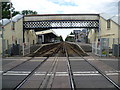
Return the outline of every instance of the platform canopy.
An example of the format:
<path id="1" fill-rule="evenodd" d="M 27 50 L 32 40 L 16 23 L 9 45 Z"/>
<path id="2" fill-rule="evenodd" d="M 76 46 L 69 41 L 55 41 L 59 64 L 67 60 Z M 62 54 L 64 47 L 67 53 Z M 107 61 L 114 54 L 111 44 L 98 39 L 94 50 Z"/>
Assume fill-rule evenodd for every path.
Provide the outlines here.
<path id="1" fill-rule="evenodd" d="M 42 31 L 36 32 L 36 35 L 43 35 L 48 34 L 52 34 L 56 36 L 59 36 L 52 30 L 44 30 L 46 31 Z"/>
<path id="2" fill-rule="evenodd" d="M 99 26 L 99 14 L 47 14 L 43 15 L 30 15 L 24 16 L 24 27 L 23 25 L 24 29 L 25 29 L 29 30 L 30 29 L 40 30 L 58 28 L 98 28 Z"/>

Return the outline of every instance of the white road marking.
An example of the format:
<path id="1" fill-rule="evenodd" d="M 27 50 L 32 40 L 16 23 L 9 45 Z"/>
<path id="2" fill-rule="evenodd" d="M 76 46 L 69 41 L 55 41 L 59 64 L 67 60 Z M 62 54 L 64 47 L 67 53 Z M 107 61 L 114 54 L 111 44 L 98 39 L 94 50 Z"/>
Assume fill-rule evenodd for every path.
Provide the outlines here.
<path id="1" fill-rule="evenodd" d="M 99 76 L 97 75 L 101 76 L 101 74 L 72 74 L 75 76 Z"/>
<path id="2" fill-rule="evenodd" d="M 84 74 L 93 73 L 98 73 L 98 71 L 82 71 L 80 72 L 72 72 L 75 74 L 82 74 L 80 73 Z"/>
<path id="3" fill-rule="evenodd" d="M 81 71 L 79 72 L 73 72 L 73 75 L 76 76 L 96 76 L 101 75 L 101 73 L 100 75 L 98 71 Z M 7 71 L 9 72 L 2 74 L 5 75 L 17 75 L 15 76 L 19 75 L 17 76 L 24 75 L 28 75 L 32 72 L 30 71 Z M 120 71 L 104 71 L 107 73 L 105 74 L 109 76 L 114 75 L 119 75 L 119 73 Z M 54 73 L 57 75 L 54 76 L 68 76 L 69 75 L 68 72 L 58 72 Z M 37 75 L 42 76 L 46 75 L 47 72 L 35 72 L 34 75 Z M 52 72 L 47 74 L 49 76 L 53 75 L 55 74 Z M 3 71 L 0 71 L 1 74 Z"/>
<path id="4" fill-rule="evenodd" d="M 105 73 L 120 73 L 120 71 L 115 70 L 113 71 L 105 71 Z"/>
<path id="5" fill-rule="evenodd" d="M 119 75 L 119 73 L 107 73 L 106 75 L 110 76 L 115 75 Z"/>
<path id="6" fill-rule="evenodd" d="M 17 61 L 21 60 L 22 61 L 26 61 L 28 59 L 2 59 L 5 61 L 11 61 L 9 60 L 13 61 Z"/>
<path id="7" fill-rule="evenodd" d="M 98 60 L 109 61 L 114 61 L 118 62 L 118 59 L 91 59 L 93 58 L 89 59 L 88 57 L 88 60 Z"/>
<path id="8" fill-rule="evenodd" d="M 5 75 L 27 75 L 32 72 L 28 71 L 7 71 L 9 72 L 2 74 Z"/>
<path id="9" fill-rule="evenodd" d="M 9 75 L 14 76 L 27 76 L 29 74 L 20 74 L 14 73 L 16 74 L 9 73 L 11 74 L 3 74 L 4 76 L 8 76 L 6 75 L 11 76 Z"/>

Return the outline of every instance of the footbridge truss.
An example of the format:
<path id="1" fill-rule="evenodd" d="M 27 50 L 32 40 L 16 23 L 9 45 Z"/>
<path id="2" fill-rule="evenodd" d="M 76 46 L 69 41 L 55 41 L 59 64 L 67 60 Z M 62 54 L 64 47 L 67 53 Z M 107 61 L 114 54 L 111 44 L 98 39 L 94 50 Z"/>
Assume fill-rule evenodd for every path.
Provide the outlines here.
<path id="1" fill-rule="evenodd" d="M 33 30 L 42 29 L 46 29 L 61 28 L 99 28 L 99 18 L 100 18 L 99 14 L 50 14 L 46 15 L 30 15 L 24 16 L 23 27 L 26 30 L 35 29 Z"/>

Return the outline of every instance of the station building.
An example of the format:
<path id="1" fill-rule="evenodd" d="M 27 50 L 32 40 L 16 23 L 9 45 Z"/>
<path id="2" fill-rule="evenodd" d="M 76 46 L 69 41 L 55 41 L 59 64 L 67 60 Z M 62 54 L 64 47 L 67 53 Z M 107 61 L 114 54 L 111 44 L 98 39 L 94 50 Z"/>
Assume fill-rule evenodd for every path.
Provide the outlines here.
<path id="1" fill-rule="evenodd" d="M 78 42 L 86 42 L 87 30 L 88 29 L 83 28 L 85 29 L 79 30 L 73 30 L 73 32 L 75 36 L 75 41 Z"/>
<path id="2" fill-rule="evenodd" d="M 120 34 L 119 36 L 120 31 L 120 29 L 119 31 L 120 25 L 118 23 L 118 16 L 114 16 L 113 18 L 109 18 L 101 15 L 100 18 L 100 31 L 99 33 L 97 29 L 93 29 L 89 30 L 88 39 L 89 39 L 89 43 L 93 44 L 92 45 L 93 50 L 94 50 L 93 52 L 98 55 L 99 54 L 100 56 L 100 53 L 97 51 L 101 50 L 101 51 L 101 55 L 102 53 L 110 55 L 109 54 L 111 51 L 112 53 L 115 52 L 119 53 L 119 51 L 116 51 L 120 48 L 118 46 L 118 49 L 115 49 L 114 47 L 115 45 L 119 45 L 120 39 Z M 97 38 L 101 37 L 101 43 L 100 40 Z"/>
<path id="3" fill-rule="evenodd" d="M 3 26 L 2 31 L 3 29 L 3 33 L 0 34 L 3 35 L 3 48 L 4 52 L 3 53 L 6 55 L 10 55 L 14 54 L 12 55 L 20 54 L 22 50 L 23 38 L 23 15 L 19 14 L 15 16 L 11 19 L 13 20 L 7 19 L 2 19 L 0 22 Z M 30 31 L 25 31 L 24 35 L 25 39 L 25 43 L 27 47 L 28 43 L 30 45 L 32 45 L 37 43 L 37 39 L 36 34 L 34 30 L 28 30 Z M 2 53 L 2 46 L 0 46 L 0 54 Z M 0 42 L 2 42 L 2 39 L 0 39 Z"/>
<path id="4" fill-rule="evenodd" d="M 52 30 L 46 30 L 42 31 L 36 32 L 37 38 L 38 36 L 38 43 L 51 43 L 55 42 L 55 38 L 59 36 Z"/>

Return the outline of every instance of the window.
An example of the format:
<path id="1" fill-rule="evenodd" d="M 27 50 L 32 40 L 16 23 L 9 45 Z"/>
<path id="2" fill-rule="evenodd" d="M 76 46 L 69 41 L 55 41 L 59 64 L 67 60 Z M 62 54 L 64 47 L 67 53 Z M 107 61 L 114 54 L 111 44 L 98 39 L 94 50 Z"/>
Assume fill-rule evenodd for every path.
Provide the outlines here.
<path id="1" fill-rule="evenodd" d="M 111 23 L 109 18 L 107 21 L 107 29 L 110 29 L 111 27 Z"/>

